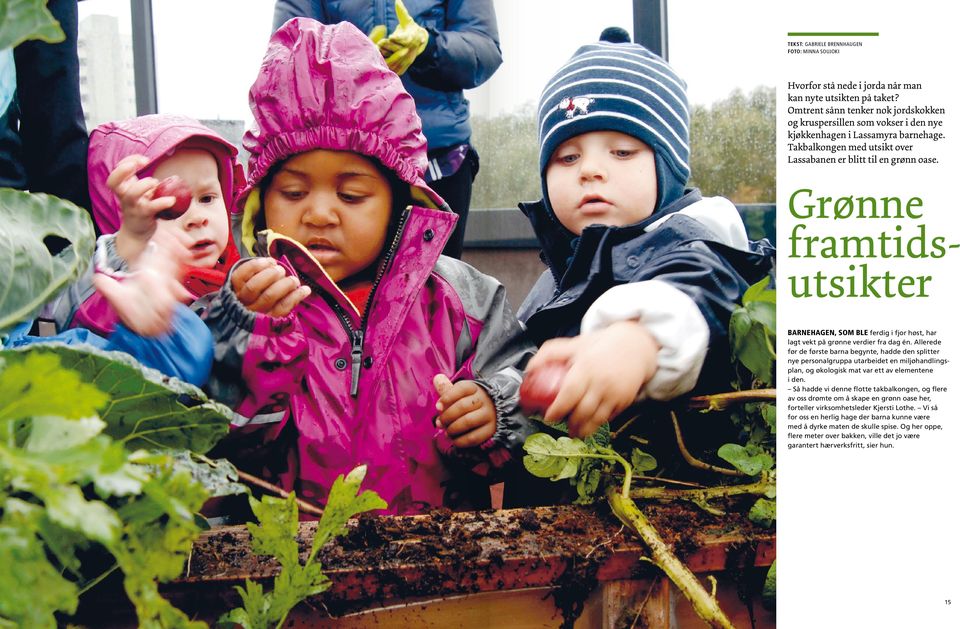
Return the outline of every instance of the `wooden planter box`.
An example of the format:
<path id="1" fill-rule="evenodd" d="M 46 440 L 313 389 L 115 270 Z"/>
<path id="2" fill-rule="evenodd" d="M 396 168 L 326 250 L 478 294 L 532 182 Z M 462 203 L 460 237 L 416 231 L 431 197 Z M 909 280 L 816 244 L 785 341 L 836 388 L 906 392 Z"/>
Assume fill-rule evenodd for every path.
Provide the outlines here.
<path id="1" fill-rule="evenodd" d="M 604 505 L 595 508 L 565 506 L 531 509 L 455 513 L 439 512 L 424 516 L 361 518 L 350 524 L 350 533 L 321 551 L 322 564 L 334 585 L 327 592 L 296 607 L 287 626 L 530 627 L 699 627 L 703 624 L 655 566 L 642 559 L 646 554 L 640 542 L 626 534 Z M 721 583 L 718 594 L 721 605 L 737 626 L 750 627 L 749 608 L 737 598 L 737 590 L 754 589 L 775 556 L 775 533 L 755 526 L 739 514 L 714 517 L 694 507 L 648 504 L 642 507 L 675 551 L 697 575 L 716 574 Z M 164 587 L 164 594 L 185 611 L 210 622 L 240 601 L 234 589 L 247 578 L 269 582 L 279 569 L 277 563 L 251 554 L 246 527 L 227 527 L 207 533 L 197 542 L 184 577 Z M 774 615 L 756 603 L 753 607 L 757 627 L 774 627 Z M 308 550 L 315 523 L 302 523 L 298 538 L 304 555 Z"/>

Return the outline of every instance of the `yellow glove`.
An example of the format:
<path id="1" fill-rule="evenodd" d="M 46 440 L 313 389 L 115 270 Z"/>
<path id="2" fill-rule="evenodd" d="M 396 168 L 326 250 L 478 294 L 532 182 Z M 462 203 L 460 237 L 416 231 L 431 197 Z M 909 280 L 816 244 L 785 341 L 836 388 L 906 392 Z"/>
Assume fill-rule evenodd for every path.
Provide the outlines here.
<path id="1" fill-rule="evenodd" d="M 382 37 L 386 30 L 380 26 L 374 28 L 371 32 L 371 39 L 377 44 L 389 67 L 399 75 L 403 74 L 426 47 L 429 37 L 428 31 L 414 21 L 401 0 L 396 0 L 395 8 L 398 19 L 398 27 L 387 37 Z M 379 39 L 374 39 L 374 35 L 379 35 Z"/>
<path id="2" fill-rule="evenodd" d="M 371 31 L 368 36 L 373 43 L 377 44 L 386 36 L 387 30 L 385 25 L 381 24 L 374 27 Z"/>

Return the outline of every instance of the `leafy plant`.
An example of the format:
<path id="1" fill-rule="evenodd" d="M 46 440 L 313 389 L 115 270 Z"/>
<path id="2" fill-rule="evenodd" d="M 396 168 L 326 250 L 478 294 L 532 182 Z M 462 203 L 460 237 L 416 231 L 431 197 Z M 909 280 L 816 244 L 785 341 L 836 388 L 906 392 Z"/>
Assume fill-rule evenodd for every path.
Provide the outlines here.
<path id="1" fill-rule="evenodd" d="M 306 560 L 301 563 L 297 541 L 298 525 L 298 509 L 293 493 L 285 499 L 266 497 L 261 501 L 251 497 L 249 502 L 260 524 L 247 523 L 252 539 L 252 549 L 256 554 L 276 556 L 281 565 L 281 572 L 275 577 L 272 591 L 266 594 L 259 583 L 247 580 L 244 587 L 237 587 L 244 605 L 220 617 L 220 623 L 236 623 L 247 629 L 266 629 L 271 626 L 282 627 L 288 614 L 296 604 L 308 597 L 317 595 L 327 590 L 332 583 L 323 573 L 316 554 L 328 541 L 345 533 L 347 520 L 363 512 L 386 508 L 387 504 L 375 493 L 368 490 L 357 494 L 366 472 L 366 466 L 359 466 L 347 475 L 338 477 L 331 488 L 323 514 L 317 525 L 312 544 Z"/>
<path id="2" fill-rule="evenodd" d="M 688 463 L 698 469 L 717 474 L 721 479 L 748 478 L 748 483 L 718 485 L 693 489 L 675 489 L 648 484 L 661 481 L 659 477 L 636 476 L 633 472 L 657 469 L 657 461 L 642 450 L 633 447 L 629 461 L 614 448 L 621 442 L 601 433 L 583 441 L 563 436 L 555 438 L 543 432 L 530 436 L 525 443 L 524 465 L 533 475 L 558 481 L 566 479 L 577 488 L 578 501 L 585 502 L 603 495 L 616 516 L 642 539 L 650 550 L 652 561 L 662 569 L 691 602 L 695 610 L 712 627 L 732 627 L 715 600 L 662 540 L 634 500 L 685 500 L 719 516 L 724 512 L 716 503 L 719 499 L 737 496 L 756 496 L 746 516 L 761 526 L 771 527 L 776 519 L 775 454 L 775 405 L 767 400 L 776 399 L 773 390 L 754 391 L 759 387 L 772 387 L 775 373 L 775 294 L 764 281 L 750 288 L 731 317 L 730 336 L 733 363 L 737 374 L 734 392 L 698 398 L 695 407 L 708 412 L 727 412 L 738 429 L 743 442 L 722 444 L 716 456 L 733 467 L 728 468 L 700 461 L 686 449 L 675 413 L 671 413 L 679 449 Z M 765 586 L 764 597 L 770 598 L 775 582 L 775 570 Z M 644 481 L 644 486 L 632 487 L 638 479 Z M 760 400 L 740 405 L 743 399 Z"/>

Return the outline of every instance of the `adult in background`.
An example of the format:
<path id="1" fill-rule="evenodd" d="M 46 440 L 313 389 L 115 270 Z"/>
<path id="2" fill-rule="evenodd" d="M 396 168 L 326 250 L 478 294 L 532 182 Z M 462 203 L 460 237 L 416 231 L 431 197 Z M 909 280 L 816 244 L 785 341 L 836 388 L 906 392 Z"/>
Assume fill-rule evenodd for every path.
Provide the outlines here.
<path id="1" fill-rule="evenodd" d="M 492 0 L 407 0 L 407 8 L 398 0 L 395 6 L 389 0 L 276 0 L 273 30 L 293 17 L 304 16 L 329 24 L 347 20 L 372 37 L 391 69 L 401 76 L 404 87 L 413 96 L 427 142 L 429 163 L 425 176 L 427 183 L 446 201 L 459 217 L 458 224 L 442 253 L 457 259 L 461 256 L 473 180 L 479 168 L 479 156 L 470 144 L 469 104 L 462 90 L 477 87 L 490 78 L 502 62 L 495 12 Z"/>
<path id="2" fill-rule="evenodd" d="M 27 40 L 12 50 L 0 51 L 0 186 L 51 194 L 68 200 L 84 208 L 90 208 L 86 168 L 88 137 L 83 114 L 79 85 L 79 62 L 77 48 L 78 26 L 78 0 L 49 0 L 47 7 L 66 35 L 65 41 L 53 44 L 38 40 Z"/>

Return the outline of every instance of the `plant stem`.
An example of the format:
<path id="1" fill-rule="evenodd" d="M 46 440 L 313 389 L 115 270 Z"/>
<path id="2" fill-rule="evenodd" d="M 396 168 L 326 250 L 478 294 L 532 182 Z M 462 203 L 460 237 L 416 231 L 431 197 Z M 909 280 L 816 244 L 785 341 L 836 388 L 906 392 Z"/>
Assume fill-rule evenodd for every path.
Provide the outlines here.
<path id="1" fill-rule="evenodd" d="M 742 477 L 747 475 L 738 470 L 721 467 L 709 464 L 698 459 L 691 454 L 686 448 L 676 414 L 671 411 L 671 418 L 673 422 L 678 447 L 684 460 L 693 467 L 729 476 Z"/>
<path id="2" fill-rule="evenodd" d="M 670 489 L 663 487 L 652 487 L 636 488 L 630 491 L 630 497 L 634 499 L 675 499 L 695 501 L 742 495 L 766 495 L 773 486 L 769 481 L 762 480 L 754 483 L 738 485 L 712 487 L 708 488 L 688 490 L 676 489 Z"/>
<path id="3" fill-rule="evenodd" d="M 283 489 L 259 478 L 244 472 L 237 470 L 238 478 L 247 484 L 252 485 L 284 498 L 288 497 L 290 493 Z M 295 498 L 296 502 L 301 511 L 317 516 L 322 516 L 324 510 L 299 498 Z"/>
<path id="4" fill-rule="evenodd" d="M 711 627 L 721 629 L 736 629 L 720 608 L 715 598 L 711 597 L 693 573 L 676 556 L 659 535 L 657 531 L 631 499 L 612 486 L 607 489 L 607 498 L 613 512 L 624 524 L 639 536 L 649 549 L 653 560 L 664 572 L 691 603 L 698 616 Z"/>
<path id="5" fill-rule="evenodd" d="M 722 410 L 731 404 L 743 404 L 753 402 L 776 401 L 776 389 L 759 389 L 740 391 L 735 391 L 723 393 L 691 397 L 688 401 L 688 408 L 694 410 Z"/>
<path id="6" fill-rule="evenodd" d="M 119 564 L 115 563 L 113 566 L 92 580 L 88 582 L 78 591 L 77 596 L 79 597 L 84 595 L 88 591 L 97 585 L 114 572 L 119 569 Z"/>

